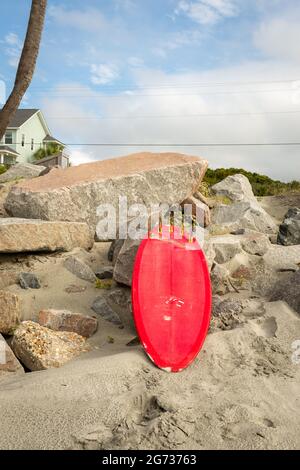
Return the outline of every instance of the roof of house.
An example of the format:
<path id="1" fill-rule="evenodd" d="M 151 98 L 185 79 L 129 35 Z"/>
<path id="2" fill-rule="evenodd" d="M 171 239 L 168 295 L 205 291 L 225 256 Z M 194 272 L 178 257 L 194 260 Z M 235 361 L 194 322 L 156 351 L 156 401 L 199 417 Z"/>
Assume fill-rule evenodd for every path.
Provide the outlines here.
<path id="1" fill-rule="evenodd" d="M 38 109 L 18 109 L 13 117 L 10 121 L 8 128 L 18 128 L 23 125 L 26 121 L 39 111 Z"/>
<path id="2" fill-rule="evenodd" d="M 4 145 L 0 145 L 0 152 L 5 152 L 10 153 L 15 155 L 19 155 L 19 153 L 15 151 L 15 150 L 8 146 Z"/>
<path id="3" fill-rule="evenodd" d="M 47 134 L 45 138 L 44 137 L 43 142 L 55 142 L 63 145 L 59 140 L 48 134 Z"/>

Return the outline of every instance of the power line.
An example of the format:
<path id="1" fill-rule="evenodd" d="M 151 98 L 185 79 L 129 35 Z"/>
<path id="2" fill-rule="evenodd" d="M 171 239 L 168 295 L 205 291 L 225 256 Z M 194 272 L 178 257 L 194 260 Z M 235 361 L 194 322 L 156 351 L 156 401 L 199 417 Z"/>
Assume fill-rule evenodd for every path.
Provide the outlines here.
<path id="1" fill-rule="evenodd" d="M 111 143 L 113 142 L 105 143 L 89 143 L 65 143 L 64 145 L 65 147 L 76 146 L 92 146 L 107 147 L 111 146 L 118 147 L 237 147 L 235 146 L 244 147 L 267 146 L 299 146 L 300 142 L 280 142 L 258 143 Z M 0 147 L 4 145 L 21 145 L 21 143 L 16 143 L 12 144 L 0 144 Z M 34 143 L 34 145 L 41 145 L 45 144 L 41 142 L 39 143 Z M 23 145 L 31 145 L 31 143 L 26 143 Z"/>
<path id="2" fill-rule="evenodd" d="M 92 143 L 88 142 L 82 143 L 76 143 L 64 143 L 63 146 L 66 147 L 77 146 L 81 146 L 118 147 L 247 147 L 286 146 L 299 146 L 300 142 L 270 142 L 262 143 L 264 142 L 252 143 L 240 143 L 236 142 L 228 143 L 116 143 L 111 142 L 105 143 Z M 14 142 L 13 144 L 0 143 L 0 147 L 7 145 L 15 145 L 30 146 L 33 144 L 30 142 L 26 143 L 18 143 Z M 46 143 L 42 142 L 34 142 L 33 145 L 36 146 L 42 146 Z"/>

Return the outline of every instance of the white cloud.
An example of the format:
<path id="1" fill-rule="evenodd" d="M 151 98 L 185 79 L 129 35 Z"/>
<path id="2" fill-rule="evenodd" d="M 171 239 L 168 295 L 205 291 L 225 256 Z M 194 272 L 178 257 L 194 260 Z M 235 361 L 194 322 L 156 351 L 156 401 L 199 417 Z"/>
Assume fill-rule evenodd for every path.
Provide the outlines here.
<path id="1" fill-rule="evenodd" d="M 78 9 L 67 9 L 63 6 L 56 6 L 52 5 L 48 11 L 48 15 L 58 23 L 65 26 L 69 26 L 86 32 L 97 32 L 107 26 L 107 22 L 103 14 L 99 10 L 94 8 Z"/>
<path id="2" fill-rule="evenodd" d="M 175 33 L 171 33 L 166 40 L 161 40 L 158 46 L 152 49 L 152 53 L 162 58 L 166 58 L 169 52 L 173 51 L 185 46 L 196 45 L 200 44 L 203 36 L 201 32 L 197 30 L 184 30 Z"/>
<path id="3" fill-rule="evenodd" d="M 113 64 L 92 64 L 91 67 L 91 82 L 96 85 L 105 85 L 112 82 L 118 78 L 119 76 L 119 72 L 117 67 Z"/>
<path id="4" fill-rule="evenodd" d="M 129 57 L 127 61 L 130 66 L 135 67 L 142 67 L 144 64 L 144 60 L 138 57 L 132 56 L 133 57 Z"/>
<path id="5" fill-rule="evenodd" d="M 10 32 L 5 36 L 4 40 L 1 40 L 1 43 L 4 44 L 4 50 L 5 54 L 8 58 L 8 64 L 13 67 L 16 68 L 18 65 L 22 49 L 22 43 L 20 39 L 16 33 Z"/>
<path id="6" fill-rule="evenodd" d="M 87 152 L 82 150 L 83 149 L 71 149 L 70 154 L 70 161 L 73 166 L 76 166 L 81 164 L 88 163 L 95 160 L 93 156 Z"/>
<path id="7" fill-rule="evenodd" d="M 180 0 L 175 10 L 175 14 L 178 15 L 183 14 L 191 19 L 196 22 L 203 25 L 212 25 L 217 23 L 221 20 L 225 18 L 234 17 L 238 15 L 238 9 L 235 0 L 196 0 L 192 1 L 188 0 Z"/>
<path id="8" fill-rule="evenodd" d="M 300 20 L 300 8 L 298 11 L 284 15 L 280 17 L 270 18 L 266 21 L 263 21 L 259 26 L 254 35 L 254 43 L 257 48 L 259 48 L 265 55 L 285 60 L 299 61 L 300 53 L 299 54 L 300 34 L 300 30 L 299 26 Z"/>
<path id="9" fill-rule="evenodd" d="M 56 98 L 50 95 L 45 99 L 43 107 L 46 116 L 54 117 L 50 122 L 50 126 L 57 137 L 66 142 L 85 143 L 166 143 L 167 147 L 145 147 L 151 151 L 173 151 L 202 156 L 208 159 L 212 167 L 241 167 L 269 175 L 282 180 L 291 180 L 299 177 L 299 147 L 188 147 L 173 147 L 171 143 L 242 143 L 299 141 L 299 114 L 259 114 L 274 111 L 296 111 L 300 109 L 299 103 L 294 100 L 295 90 L 290 83 L 270 83 L 252 84 L 247 82 L 286 80 L 300 75 L 300 64 L 285 64 L 275 61 L 258 61 L 202 72 L 168 74 L 160 70 L 150 70 L 136 69 L 135 75 L 136 85 L 144 90 L 109 98 L 101 92 L 94 93 L 86 87 L 85 100 L 80 99 L 84 92 L 78 91 L 78 100 L 73 93 Z M 94 160 L 123 155 L 145 149 L 136 147 L 82 147 L 82 151 L 87 151 Z M 229 82 L 227 86 L 213 85 L 220 82 L 224 83 Z M 195 84 L 211 84 L 197 88 Z M 235 113 L 245 113 L 245 115 L 231 115 Z M 99 115 L 105 119 L 98 119 Z"/>

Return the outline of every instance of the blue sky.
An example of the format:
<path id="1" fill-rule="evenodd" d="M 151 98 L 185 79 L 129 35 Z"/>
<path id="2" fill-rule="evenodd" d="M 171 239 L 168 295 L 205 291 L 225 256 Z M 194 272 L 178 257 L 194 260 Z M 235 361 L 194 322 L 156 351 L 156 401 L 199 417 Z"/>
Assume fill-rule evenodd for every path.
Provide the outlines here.
<path id="1" fill-rule="evenodd" d="M 299 125 L 300 109 L 300 2 L 295 0 L 105 0 L 65 1 L 49 0 L 45 29 L 35 77 L 23 103 L 23 107 L 41 107 L 55 136 L 65 142 L 83 144 L 70 147 L 74 164 L 96 159 L 106 158 L 141 150 L 137 147 L 96 147 L 82 145 L 86 143 L 163 143 L 169 146 L 162 150 L 176 150 L 172 143 L 288 142 L 300 141 Z M 272 147 L 255 148 L 245 147 L 195 148 L 186 146 L 178 151 L 207 157 L 212 166 L 240 166 L 283 179 L 299 178 L 300 170 L 299 158 L 300 148 Z M 8 90 L 12 86 L 31 2 L 27 0 L 1 1 L 0 35 L 0 78 L 5 81 Z M 161 151 L 161 147 L 153 147 L 152 151 Z"/>

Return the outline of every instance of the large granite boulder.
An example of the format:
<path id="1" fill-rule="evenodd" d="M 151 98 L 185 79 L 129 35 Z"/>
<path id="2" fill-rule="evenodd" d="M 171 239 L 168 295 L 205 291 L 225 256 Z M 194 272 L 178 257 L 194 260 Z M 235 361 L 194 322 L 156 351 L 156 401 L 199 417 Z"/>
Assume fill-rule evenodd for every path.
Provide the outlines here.
<path id="1" fill-rule="evenodd" d="M 233 202 L 250 201 L 256 201 L 251 185 L 248 179 L 244 175 L 240 174 L 235 174 L 237 175 L 230 176 L 226 178 L 212 187 L 212 191 L 216 196 L 225 197 L 229 199 Z"/>
<path id="2" fill-rule="evenodd" d="M 40 252 L 70 251 L 77 247 L 81 247 L 87 249 L 91 248 L 93 244 L 93 238 L 90 230 L 87 224 L 70 222 L 50 222 L 39 220 L 35 220 L 12 218 L 0 219 L 0 253 Z"/>
<path id="3" fill-rule="evenodd" d="M 278 243 L 285 246 L 300 245 L 300 208 L 291 208 L 287 213 L 283 222 L 280 226 L 279 230 L 278 239 Z"/>
<path id="4" fill-rule="evenodd" d="M 11 345 L 12 350 L 18 358 L 29 370 L 34 371 L 43 370 L 55 367 L 59 367 L 82 353 L 87 351 L 86 338 L 73 332 L 59 331 L 53 331 L 34 322 L 30 321 L 24 321 L 17 329 L 14 334 Z"/>
<path id="5" fill-rule="evenodd" d="M 222 204 L 215 207 L 212 212 L 212 223 L 216 226 L 221 227 L 229 232 L 243 228 L 259 232 L 270 234 L 274 234 L 278 232 L 278 228 L 274 221 L 256 201 L 252 201 L 248 200 L 227 205 Z"/>
<path id="6" fill-rule="evenodd" d="M 277 226 L 269 214 L 260 206 L 255 197 L 249 180 L 243 175 L 237 174 L 226 178 L 222 181 L 212 187 L 212 191 L 216 196 L 225 197 L 231 201 L 231 204 L 224 204 L 218 205 L 213 209 L 212 216 L 212 223 L 227 229 L 231 231 L 239 229 L 249 229 L 263 233 L 274 234 L 278 232 Z"/>
<path id="7" fill-rule="evenodd" d="M 78 222 L 87 222 L 95 231 L 98 221 L 104 217 L 97 215 L 97 208 L 102 204 L 111 204 L 117 209 L 119 205 L 119 196 L 126 196 L 128 204 L 141 203 L 145 205 L 150 209 L 152 204 L 162 203 L 177 204 L 182 202 L 196 191 L 207 169 L 207 161 L 199 158 L 172 153 L 157 154 L 153 153 L 140 153 L 124 157 L 90 163 L 64 169 L 55 169 L 48 174 L 32 180 L 21 182 L 10 190 L 5 205 L 7 212 L 14 217 L 49 220 L 54 220 Z"/>
<path id="8" fill-rule="evenodd" d="M 4 173 L 0 177 L 0 183 L 3 183 L 16 180 L 23 179 L 31 179 L 40 175 L 44 171 L 46 167 L 32 164 L 28 163 L 19 163 L 14 165 Z"/>

